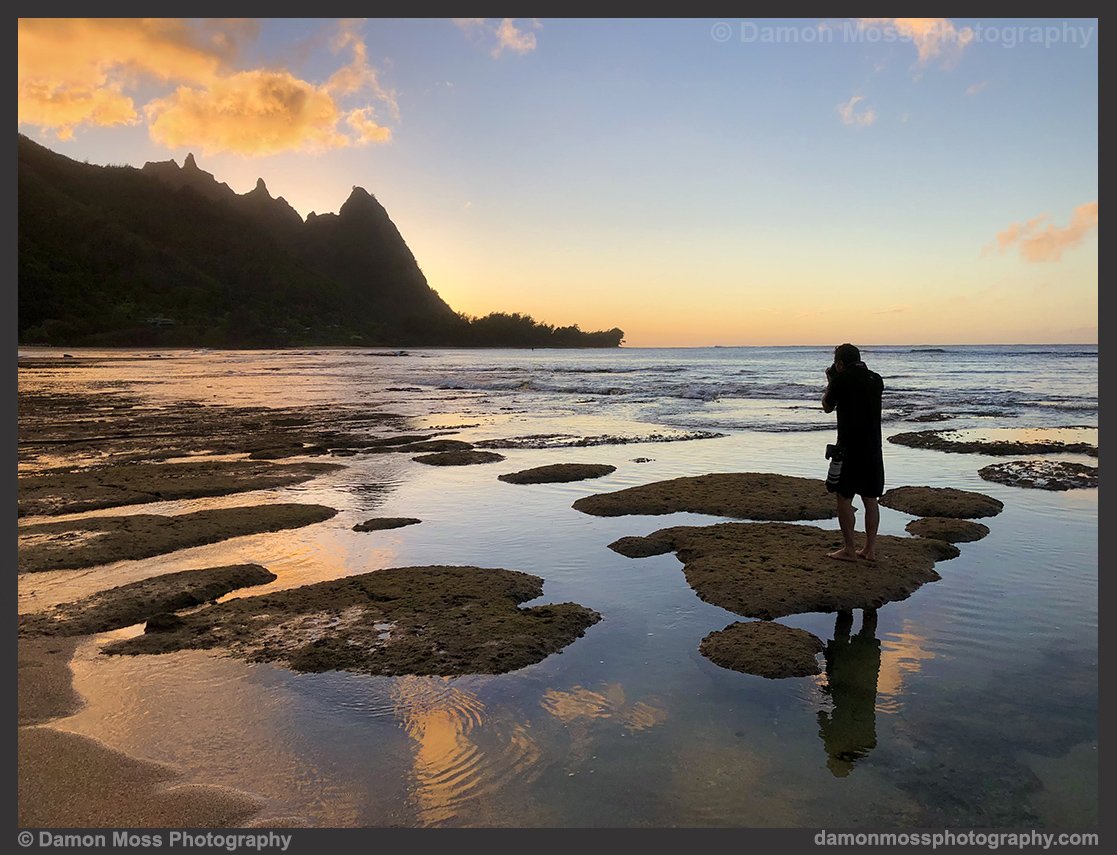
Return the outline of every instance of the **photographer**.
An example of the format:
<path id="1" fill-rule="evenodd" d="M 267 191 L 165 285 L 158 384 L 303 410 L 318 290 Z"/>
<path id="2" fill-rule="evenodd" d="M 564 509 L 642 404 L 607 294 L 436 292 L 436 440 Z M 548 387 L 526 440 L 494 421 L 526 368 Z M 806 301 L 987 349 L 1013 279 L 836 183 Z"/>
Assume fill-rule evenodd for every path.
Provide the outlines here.
<path id="1" fill-rule="evenodd" d="M 833 461 L 826 488 L 836 494 L 838 517 L 844 541 L 843 547 L 829 554 L 833 559 L 855 561 L 860 558 L 874 561 L 879 517 L 878 499 L 884 490 L 884 471 L 880 422 L 883 380 L 862 362 L 859 349 L 847 342 L 835 348 L 833 365 L 826 369 L 827 387 L 821 401 L 825 413 L 837 411 L 837 446 L 828 446 L 827 454 Z M 854 537 L 855 520 L 852 498 L 859 494 L 865 506 L 866 545 L 857 550 Z"/>

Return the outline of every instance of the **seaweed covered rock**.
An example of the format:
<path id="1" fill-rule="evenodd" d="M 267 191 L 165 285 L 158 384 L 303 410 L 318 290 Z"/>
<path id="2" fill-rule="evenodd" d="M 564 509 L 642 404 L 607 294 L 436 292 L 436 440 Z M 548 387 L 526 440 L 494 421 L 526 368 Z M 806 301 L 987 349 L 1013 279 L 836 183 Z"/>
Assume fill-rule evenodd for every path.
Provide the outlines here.
<path id="1" fill-rule="evenodd" d="M 467 450 L 453 450 L 420 455 L 412 458 L 412 460 L 429 465 L 440 466 L 456 466 L 471 465 L 498 462 L 505 459 L 503 455 L 495 452 L 466 449 Z M 404 450 L 412 450 L 408 448 Z"/>
<path id="2" fill-rule="evenodd" d="M 240 492 L 273 488 L 298 483 L 341 468 L 338 464 L 314 463 L 278 465 L 252 461 L 201 461 L 180 463 L 135 463 L 29 475 L 19 478 L 19 516 L 70 514 L 105 508 L 170 500 L 226 495 Z"/>
<path id="3" fill-rule="evenodd" d="M 699 513 L 743 519 L 782 521 L 828 519 L 836 516 L 835 498 L 825 489 L 825 481 L 770 473 L 717 473 L 655 482 L 614 492 L 591 495 L 577 500 L 572 507 L 585 513 L 599 516 L 642 515 L 657 515 L 681 512 Z"/>
<path id="4" fill-rule="evenodd" d="M 562 483 L 602 477 L 616 471 L 616 466 L 604 464 L 559 463 L 500 475 L 497 480 L 517 484 Z"/>
<path id="5" fill-rule="evenodd" d="M 1096 488 L 1098 484 L 1098 467 L 1066 461 L 1032 460 L 1021 460 L 989 465 L 978 471 L 979 476 L 985 480 L 1017 487 L 1055 491 L 1064 491 L 1073 489 Z"/>
<path id="6" fill-rule="evenodd" d="M 650 557 L 667 553 L 673 551 L 671 541 L 667 540 L 659 540 L 653 537 L 625 536 L 609 544 L 608 548 L 624 556 L 631 558 L 639 558 Z"/>
<path id="7" fill-rule="evenodd" d="M 124 654 L 160 653 L 184 649 L 223 649 L 246 660 L 280 662 L 297 671 L 316 672 L 341 670 L 390 675 L 446 675 L 508 672 L 539 661 L 573 642 L 601 618 L 596 612 L 575 603 L 544 604 L 522 609 L 518 605 L 542 594 L 543 579 L 518 571 L 462 566 L 423 566 L 386 569 L 257 596 L 233 599 L 181 616 L 181 623 L 106 646 L 105 653 Z"/>
<path id="8" fill-rule="evenodd" d="M 949 543 L 932 539 L 885 536 L 878 537 L 875 561 L 836 561 L 827 554 L 843 544 L 840 531 L 785 523 L 723 523 L 705 527 L 674 527 L 655 532 L 647 538 L 678 554 L 687 580 L 701 599 L 746 617 L 770 619 L 792 614 L 870 608 L 907 598 L 924 583 L 939 580 L 934 563 L 956 557 L 960 551 Z"/>
<path id="9" fill-rule="evenodd" d="M 240 588 L 266 584 L 277 579 L 276 575 L 259 565 L 246 564 L 176 572 L 157 576 L 102 591 L 77 601 L 56 606 L 48 612 L 20 615 L 19 630 L 21 635 L 70 636 L 98 633 L 142 623 L 156 617 L 215 601 L 225 594 Z"/>
<path id="10" fill-rule="evenodd" d="M 383 518 L 373 518 L 353 526 L 351 530 L 359 532 L 365 532 L 395 529 L 421 523 L 421 520 L 414 518 L 405 518 L 385 517 Z"/>
<path id="11" fill-rule="evenodd" d="M 928 517 L 911 521 L 904 527 L 908 532 L 919 537 L 933 538 L 951 543 L 973 542 L 981 539 L 988 535 L 990 530 L 986 525 L 968 520 L 943 517 Z"/>
<path id="12" fill-rule="evenodd" d="M 811 676 L 821 673 L 817 656 L 824 648 L 823 641 L 807 631 L 768 621 L 735 622 L 722 630 L 710 633 L 701 641 L 700 652 L 714 663 L 724 668 L 772 679 Z"/>
<path id="13" fill-rule="evenodd" d="M 138 514 L 125 516 L 107 516 L 19 526 L 18 567 L 20 573 L 62 569 L 78 569 L 118 561 L 144 558 L 220 541 L 238 536 L 295 528 L 330 519 L 337 513 L 334 509 L 319 505 L 280 503 L 274 504 L 212 509 L 177 515 Z"/>
<path id="14" fill-rule="evenodd" d="M 880 499 L 880 505 L 921 517 L 978 518 L 995 516 L 1003 510 L 1003 502 L 984 494 L 952 488 L 921 486 L 904 486 L 887 491 Z"/>
<path id="15" fill-rule="evenodd" d="M 966 439 L 952 430 L 931 430 L 898 433 L 888 437 L 889 442 L 909 447 L 935 450 L 953 453 L 971 453 L 995 456 L 1009 456 L 1029 454 L 1060 453 L 1080 453 L 1098 457 L 1098 446 L 1087 442 L 1066 442 L 1059 440 L 1023 440 L 988 438 Z"/>

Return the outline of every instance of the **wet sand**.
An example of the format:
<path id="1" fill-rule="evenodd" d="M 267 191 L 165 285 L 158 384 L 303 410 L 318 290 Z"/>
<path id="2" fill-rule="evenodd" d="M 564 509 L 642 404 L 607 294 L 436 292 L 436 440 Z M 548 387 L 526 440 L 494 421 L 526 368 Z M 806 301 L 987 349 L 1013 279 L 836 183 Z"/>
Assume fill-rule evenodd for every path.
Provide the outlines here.
<path id="1" fill-rule="evenodd" d="M 188 827 L 211 828 L 237 826 L 259 811 L 261 803 L 251 795 L 224 788 L 182 784 L 173 768 L 130 757 L 90 738 L 45 727 L 20 728 L 18 743 L 18 822 L 21 827 L 101 828 L 122 827 Z"/>
<path id="2" fill-rule="evenodd" d="M 81 706 L 81 698 L 73 689 L 69 662 L 77 643 L 75 639 L 61 638 L 20 638 L 18 642 L 17 673 L 18 718 L 20 726 L 40 723 L 71 714 Z"/>
<path id="3" fill-rule="evenodd" d="M 77 641 L 70 639 L 20 639 L 18 645 L 18 823 L 21 827 L 94 828 L 129 827 L 228 827 L 242 824 L 259 811 L 262 803 L 252 795 L 227 788 L 184 784 L 175 768 L 129 756 L 87 737 L 38 725 L 73 713 L 82 703 L 73 688 L 69 662 Z"/>

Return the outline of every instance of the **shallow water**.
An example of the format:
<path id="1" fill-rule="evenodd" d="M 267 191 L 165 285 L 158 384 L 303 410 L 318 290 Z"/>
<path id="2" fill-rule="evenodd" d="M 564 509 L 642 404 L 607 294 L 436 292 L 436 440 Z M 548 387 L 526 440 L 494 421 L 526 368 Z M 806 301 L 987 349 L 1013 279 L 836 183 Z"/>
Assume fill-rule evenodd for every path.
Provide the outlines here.
<path id="1" fill-rule="evenodd" d="M 779 825 L 1068 826 L 1097 822 L 1097 490 L 1050 493 L 984 482 L 976 471 L 999 458 L 885 446 L 888 483 L 961 487 L 993 495 L 1006 504 L 986 539 L 961 546 L 961 557 L 938 565 L 942 580 L 880 610 L 875 632 L 854 637 L 828 646 L 831 676 L 773 681 L 721 669 L 698 654 L 700 639 L 739 618 L 696 597 L 673 554 L 631 561 L 605 548 L 618 537 L 719 519 L 690 514 L 596 518 L 570 509 L 577 497 L 661 479 L 719 471 L 769 471 L 822 478 L 831 421 L 816 406 L 829 353 L 820 348 L 540 351 L 413 351 L 407 356 L 369 357 L 369 351 L 238 353 L 179 351 L 151 360 L 144 351 L 86 366 L 20 369 L 21 389 L 107 388 L 152 399 L 277 406 L 332 402 L 362 404 L 414 417 L 414 426 L 467 425 L 455 435 L 473 441 L 541 434 L 637 436 L 694 429 L 726 433 L 719 439 L 565 448 L 502 448 L 503 463 L 457 468 L 427 467 L 400 453 L 343 459 L 347 469 L 281 490 L 142 506 L 142 511 L 174 512 L 271 500 L 320 502 L 340 510 L 335 519 L 302 529 L 240 538 L 152 559 L 20 577 L 20 611 L 33 610 L 157 573 L 252 560 L 280 576 L 272 585 L 231 594 L 236 597 L 385 567 L 444 563 L 516 568 L 545 578 L 543 602 L 575 601 L 601 612 L 603 620 L 560 654 L 511 674 L 452 678 L 376 677 L 344 673 L 302 674 L 198 651 L 142 657 L 104 657 L 99 646 L 138 628 L 91 638 L 78 649 L 72 668 L 86 707 L 54 726 L 96 737 L 125 752 L 177 764 L 193 781 L 231 785 L 264 796 L 266 818 L 295 817 L 317 825 Z M 888 433 L 931 428 L 1002 431 L 1097 424 L 1096 348 L 882 349 L 866 353 L 866 362 L 886 378 Z M 495 476 L 531 466 L 570 461 L 611 463 L 618 471 L 602 479 L 557 485 L 510 485 Z M 421 525 L 367 534 L 349 530 L 370 516 L 418 516 Z M 833 642 L 835 615 L 811 614 L 782 620 Z M 902 535 L 909 516 L 882 507 L 881 533 Z M 945 412 L 951 419 L 922 425 L 902 417 Z"/>

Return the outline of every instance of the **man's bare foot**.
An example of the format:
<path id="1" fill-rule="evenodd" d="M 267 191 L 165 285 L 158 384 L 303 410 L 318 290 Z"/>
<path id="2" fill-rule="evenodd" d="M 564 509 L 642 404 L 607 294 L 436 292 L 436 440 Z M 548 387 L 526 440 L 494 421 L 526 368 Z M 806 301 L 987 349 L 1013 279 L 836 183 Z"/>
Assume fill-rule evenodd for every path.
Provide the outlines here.
<path id="1" fill-rule="evenodd" d="M 875 561 L 875 552 L 870 552 L 864 547 L 856 549 L 856 554 L 859 558 L 870 561 Z"/>
<path id="2" fill-rule="evenodd" d="M 843 547 L 828 554 L 829 558 L 837 560 L 856 562 L 858 557 L 856 552 L 852 552 Z"/>

